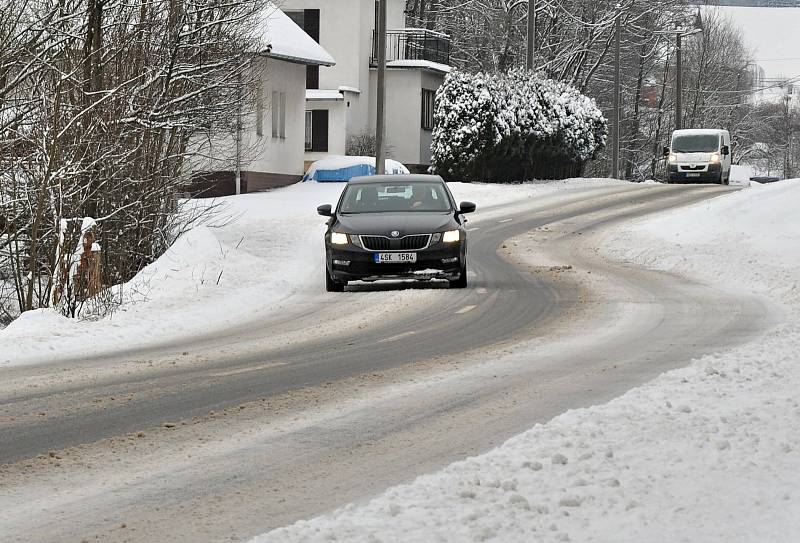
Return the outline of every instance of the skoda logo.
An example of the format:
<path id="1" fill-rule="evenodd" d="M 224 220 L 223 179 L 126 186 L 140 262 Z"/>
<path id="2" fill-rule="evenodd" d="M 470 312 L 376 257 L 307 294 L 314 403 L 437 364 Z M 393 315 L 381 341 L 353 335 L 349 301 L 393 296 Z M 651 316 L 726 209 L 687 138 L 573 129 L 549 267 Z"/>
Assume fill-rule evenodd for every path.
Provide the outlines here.
<path id="1" fill-rule="evenodd" d="M 395 238 L 399 236 L 399 231 L 393 230 L 395 231 L 391 231 L 391 236 Z"/>

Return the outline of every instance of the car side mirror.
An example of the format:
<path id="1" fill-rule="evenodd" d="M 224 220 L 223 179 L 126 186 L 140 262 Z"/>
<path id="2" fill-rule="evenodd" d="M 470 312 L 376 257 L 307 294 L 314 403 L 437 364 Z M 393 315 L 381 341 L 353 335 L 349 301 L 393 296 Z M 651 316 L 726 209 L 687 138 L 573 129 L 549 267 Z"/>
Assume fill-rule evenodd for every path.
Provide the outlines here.
<path id="1" fill-rule="evenodd" d="M 471 213 L 475 211 L 476 209 L 476 204 L 471 202 L 465 201 L 460 203 L 459 212 L 463 214 L 467 213 Z"/>
<path id="2" fill-rule="evenodd" d="M 329 204 L 324 204 L 326 205 L 321 205 L 317 207 L 317 211 L 319 215 L 328 217 L 332 217 L 333 215 L 332 210 L 332 206 Z"/>
<path id="3" fill-rule="evenodd" d="M 725 145 L 724 144 L 721 148 L 721 154 L 724 156 L 726 156 L 730 154 L 730 151 L 729 146 Z"/>
<path id="4" fill-rule="evenodd" d="M 663 146 L 662 153 L 665 158 L 666 157 L 670 155 L 670 148 L 666 146 L 664 148 Z"/>

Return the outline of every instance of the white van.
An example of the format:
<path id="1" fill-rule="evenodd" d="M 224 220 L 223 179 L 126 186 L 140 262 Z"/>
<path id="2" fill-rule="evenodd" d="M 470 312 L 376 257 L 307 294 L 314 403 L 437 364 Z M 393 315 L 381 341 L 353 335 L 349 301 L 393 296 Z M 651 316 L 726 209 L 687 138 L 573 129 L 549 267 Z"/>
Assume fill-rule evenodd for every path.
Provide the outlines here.
<path id="1" fill-rule="evenodd" d="M 664 147 L 664 155 L 667 159 L 668 183 L 686 182 L 712 182 L 722 184 L 729 184 L 731 166 L 730 141 L 730 135 L 727 130 L 717 129 L 683 129 L 673 131 L 670 147 Z"/>

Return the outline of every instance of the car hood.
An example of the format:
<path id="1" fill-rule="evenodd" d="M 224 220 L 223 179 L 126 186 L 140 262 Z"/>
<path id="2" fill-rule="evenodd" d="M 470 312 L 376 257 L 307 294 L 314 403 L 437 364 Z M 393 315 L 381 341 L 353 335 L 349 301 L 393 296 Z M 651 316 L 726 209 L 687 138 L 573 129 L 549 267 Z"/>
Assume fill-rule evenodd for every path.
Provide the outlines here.
<path id="1" fill-rule="evenodd" d="M 388 237 L 393 230 L 399 232 L 399 237 L 411 234 L 430 233 L 458 228 L 453 212 L 400 212 L 398 213 L 379 213 L 341 214 L 337 215 L 337 222 L 334 226 L 335 230 L 351 234 L 384 235 Z"/>
<path id="2" fill-rule="evenodd" d="M 684 153 L 678 152 L 680 153 L 676 153 L 677 161 L 683 163 L 701 163 L 710 162 L 712 153 L 704 152 L 700 152 Z"/>

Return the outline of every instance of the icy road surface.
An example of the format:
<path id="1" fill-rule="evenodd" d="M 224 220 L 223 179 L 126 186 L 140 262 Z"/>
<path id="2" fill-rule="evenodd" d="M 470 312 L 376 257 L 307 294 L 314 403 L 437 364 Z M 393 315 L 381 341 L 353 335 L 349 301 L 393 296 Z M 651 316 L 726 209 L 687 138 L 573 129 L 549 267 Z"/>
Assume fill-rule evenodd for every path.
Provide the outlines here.
<path id="1" fill-rule="evenodd" d="M 258 293 L 258 277 L 241 278 L 246 294 L 231 288 L 225 314 L 215 304 L 194 315 L 196 327 L 209 327 L 191 341 L 153 329 L 154 345 L 142 350 L 134 340 L 125 355 L 114 354 L 114 344 L 94 346 L 95 355 L 82 354 L 69 336 L 63 343 L 72 360 L 66 363 L 19 347 L 20 356 L 8 362 L 0 387 L 0 448 L 4 491 L 0 496 L 0 532 L 18 541 L 56 541 L 99 538 L 104 541 L 184 541 L 241 539 L 377 495 L 386 488 L 484 451 L 569 409 L 600 403 L 704 353 L 717 352 L 759 336 L 783 314 L 760 297 L 607 258 L 599 253 L 611 228 L 630 219 L 730 193 L 719 187 L 673 187 L 583 183 L 510 200 L 471 219 L 470 290 L 361 288 L 332 296 L 321 292 L 322 283 L 286 282 L 284 288 L 267 284 L 265 298 L 278 301 L 243 320 L 235 310 Z M 155 271 L 176 274 L 200 296 L 214 297 L 183 266 Z M 322 261 L 309 250 L 308 267 L 281 271 L 313 279 Z M 264 260 L 264 254 L 231 252 L 225 258 L 241 258 L 243 268 Z M 25 338 L 24 321 L 6 331 Z M 319 235 L 310 222 L 308 236 Z"/>

